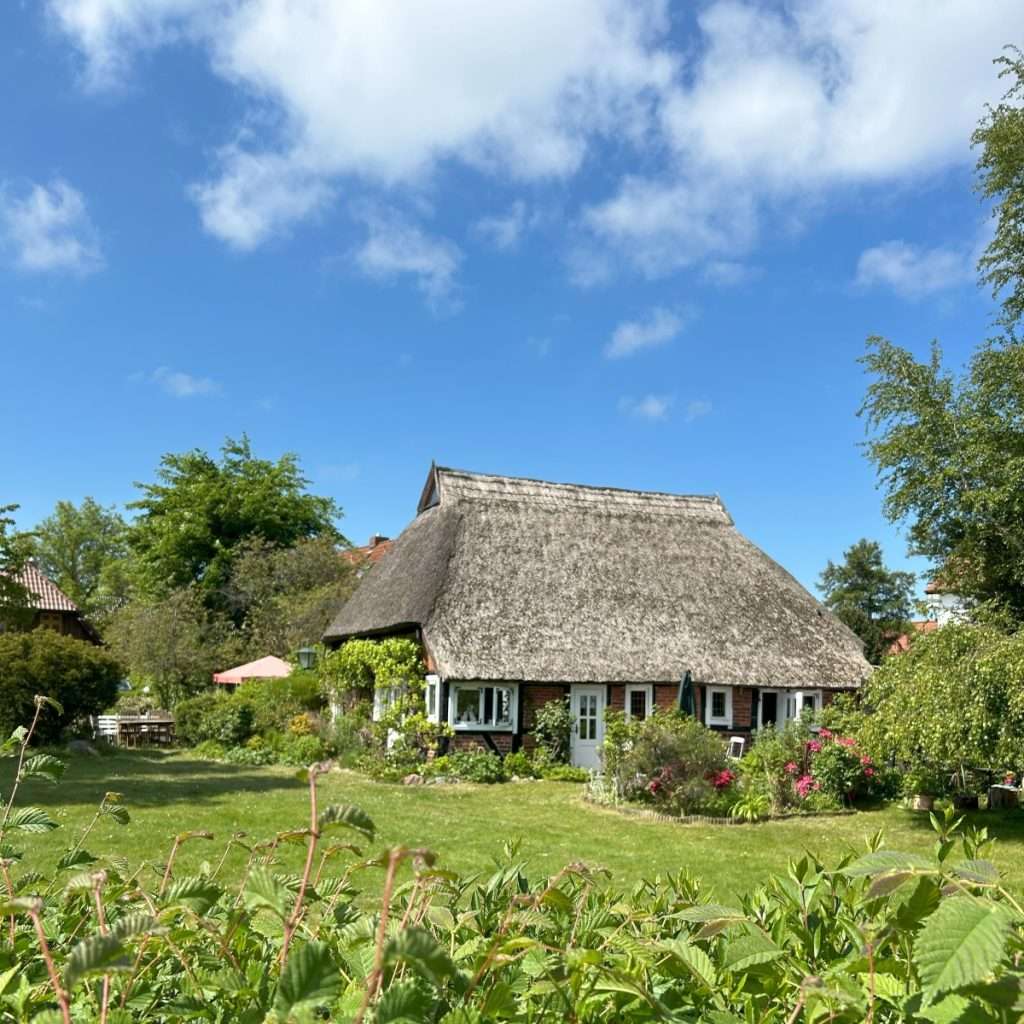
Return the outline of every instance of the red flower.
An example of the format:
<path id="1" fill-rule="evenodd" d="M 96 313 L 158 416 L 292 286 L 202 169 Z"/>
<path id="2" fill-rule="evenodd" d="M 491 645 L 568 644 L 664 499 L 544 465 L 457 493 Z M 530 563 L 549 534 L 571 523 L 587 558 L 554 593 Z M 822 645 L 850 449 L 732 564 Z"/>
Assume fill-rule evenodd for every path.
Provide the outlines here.
<path id="1" fill-rule="evenodd" d="M 867 766 L 873 763 L 871 758 L 867 755 L 863 755 L 860 759 L 860 764 Z"/>
<path id="2" fill-rule="evenodd" d="M 864 772 L 865 776 L 869 778 L 875 776 L 875 770 L 871 767 L 865 767 Z"/>
<path id="3" fill-rule="evenodd" d="M 808 750 L 812 753 L 816 753 L 821 751 L 822 745 L 818 740 L 812 740 L 807 743 Z"/>
<path id="4" fill-rule="evenodd" d="M 656 779 L 652 779 L 648 786 L 648 789 L 651 794 L 656 794 L 660 790 L 661 786 L 660 780 Z"/>
<path id="5" fill-rule="evenodd" d="M 825 728 L 821 728 L 819 731 L 819 736 L 824 739 L 832 738 L 833 734 L 829 729 Z"/>
<path id="6" fill-rule="evenodd" d="M 732 784 L 735 778 L 735 774 L 730 769 L 726 769 L 716 774 L 713 778 L 713 785 L 716 790 L 720 790 L 726 788 Z"/>
<path id="7" fill-rule="evenodd" d="M 784 770 L 786 774 L 791 775 L 795 775 L 798 770 L 797 764 L 793 762 L 790 762 L 785 765 Z"/>

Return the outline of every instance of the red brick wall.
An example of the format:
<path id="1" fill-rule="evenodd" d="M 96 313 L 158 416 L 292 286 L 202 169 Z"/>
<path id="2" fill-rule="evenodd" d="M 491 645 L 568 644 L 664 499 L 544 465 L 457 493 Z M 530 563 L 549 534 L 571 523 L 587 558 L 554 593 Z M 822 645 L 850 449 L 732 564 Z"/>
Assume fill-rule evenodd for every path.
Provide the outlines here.
<path id="1" fill-rule="evenodd" d="M 494 752 L 481 733 L 461 732 L 456 732 L 449 742 L 449 750 L 457 751 L 481 750 L 487 752 Z M 493 732 L 489 734 L 491 739 L 502 755 L 511 752 L 513 743 L 513 734 L 509 732 Z"/>
<path id="2" fill-rule="evenodd" d="M 619 684 L 615 684 L 610 687 L 610 695 L 609 708 L 617 711 L 624 712 L 625 708 L 625 685 Z"/>
<path id="3" fill-rule="evenodd" d="M 520 696 L 519 721 L 520 729 L 524 734 L 530 732 L 534 727 L 536 710 L 551 700 L 563 700 L 567 695 L 565 687 L 561 685 L 541 684 L 521 684 L 520 689 Z"/>

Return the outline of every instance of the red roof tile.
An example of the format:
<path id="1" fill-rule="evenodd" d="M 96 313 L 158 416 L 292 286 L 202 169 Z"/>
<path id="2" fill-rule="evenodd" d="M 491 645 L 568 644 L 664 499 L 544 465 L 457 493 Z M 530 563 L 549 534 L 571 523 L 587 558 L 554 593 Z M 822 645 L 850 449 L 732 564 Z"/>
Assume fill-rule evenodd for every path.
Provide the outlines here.
<path id="1" fill-rule="evenodd" d="M 29 591 L 31 607 L 41 611 L 56 611 L 79 612 L 76 604 L 51 580 L 31 560 L 15 578 Z"/>

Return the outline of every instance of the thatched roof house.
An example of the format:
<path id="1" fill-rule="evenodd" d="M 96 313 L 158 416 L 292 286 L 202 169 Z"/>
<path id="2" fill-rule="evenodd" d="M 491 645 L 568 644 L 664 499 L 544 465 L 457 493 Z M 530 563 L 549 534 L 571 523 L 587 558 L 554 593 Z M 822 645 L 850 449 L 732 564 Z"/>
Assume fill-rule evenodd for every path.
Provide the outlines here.
<path id="1" fill-rule="evenodd" d="M 603 708 L 609 704 L 639 715 L 676 702 L 680 681 L 688 671 L 697 688 L 698 713 L 710 726 L 741 732 L 821 706 L 830 692 L 858 687 L 870 670 L 857 637 L 828 613 L 793 577 L 739 533 L 720 499 L 549 483 L 432 467 L 414 519 L 395 543 L 390 555 L 370 571 L 326 633 L 326 641 L 336 644 L 353 637 L 416 633 L 438 678 L 436 705 L 458 732 L 501 750 L 514 748 L 529 725 L 534 706 L 567 692 L 584 720 L 577 761 L 588 762 L 587 737 L 599 738 Z"/>

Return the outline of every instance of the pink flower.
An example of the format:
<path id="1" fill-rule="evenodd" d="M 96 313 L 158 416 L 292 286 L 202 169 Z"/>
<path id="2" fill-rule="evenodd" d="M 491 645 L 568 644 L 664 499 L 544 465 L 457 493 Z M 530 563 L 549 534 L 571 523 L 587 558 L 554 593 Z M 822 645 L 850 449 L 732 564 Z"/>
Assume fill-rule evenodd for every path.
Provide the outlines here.
<path id="1" fill-rule="evenodd" d="M 863 755 L 860 759 L 860 764 L 867 766 L 872 764 L 872 760 L 868 755 Z"/>
<path id="2" fill-rule="evenodd" d="M 657 779 L 652 779 L 648 786 L 648 789 L 651 794 L 656 794 L 660 790 L 661 786 L 661 782 Z"/>
<path id="3" fill-rule="evenodd" d="M 825 728 L 820 728 L 819 733 L 820 737 L 824 739 L 828 739 L 832 738 L 833 734 L 829 729 Z"/>
<path id="4" fill-rule="evenodd" d="M 818 740 L 812 740 L 807 743 L 808 750 L 812 753 L 816 753 L 821 751 L 822 745 Z"/>
<path id="5" fill-rule="evenodd" d="M 735 778 L 734 774 L 730 769 L 726 769 L 716 774 L 713 778 L 713 785 L 716 790 L 720 790 L 726 788 L 732 784 Z"/>
<path id="6" fill-rule="evenodd" d="M 784 770 L 786 774 L 791 775 L 795 775 L 798 770 L 797 764 L 793 762 L 790 762 L 785 765 Z"/>
<path id="7" fill-rule="evenodd" d="M 864 771 L 864 775 L 869 778 L 875 776 L 875 770 L 871 767 L 865 767 Z"/>
<path id="8" fill-rule="evenodd" d="M 810 792 L 820 790 L 820 783 L 811 776 L 805 774 L 798 779 L 794 784 L 795 789 L 801 799 L 806 799 Z"/>
<path id="9" fill-rule="evenodd" d="M 856 740 L 852 737 L 837 737 L 836 740 L 837 743 L 845 747 L 854 747 L 856 744 Z"/>

